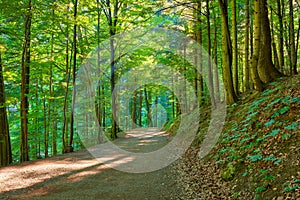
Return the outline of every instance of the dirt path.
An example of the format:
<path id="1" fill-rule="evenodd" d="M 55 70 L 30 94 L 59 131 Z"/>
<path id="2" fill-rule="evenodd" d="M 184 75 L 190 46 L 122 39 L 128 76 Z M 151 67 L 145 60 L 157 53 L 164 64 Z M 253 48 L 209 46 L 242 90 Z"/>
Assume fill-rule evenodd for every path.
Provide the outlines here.
<path id="1" fill-rule="evenodd" d="M 173 165 L 154 172 L 139 174 L 134 174 L 122 172 L 108 167 L 102 163 L 100 163 L 90 155 L 88 151 L 81 151 L 57 156 L 47 159 L 27 162 L 20 165 L 0 168 L 0 199 L 75 199 L 99 199 L 103 200 L 118 199 L 128 199 L 132 200 L 139 199 L 182 199 L 181 192 L 176 183 L 176 173 Z M 148 152 L 156 150 L 165 145 L 171 139 L 167 134 L 156 129 L 137 129 L 121 136 L 115 143 L 121 148 L 135 152 Z"/>

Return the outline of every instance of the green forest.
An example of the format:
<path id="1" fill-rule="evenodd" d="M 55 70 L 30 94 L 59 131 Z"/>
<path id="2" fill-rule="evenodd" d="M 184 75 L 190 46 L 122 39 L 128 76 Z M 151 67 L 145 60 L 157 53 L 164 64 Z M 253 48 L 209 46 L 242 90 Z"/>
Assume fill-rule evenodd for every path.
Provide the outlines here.
<path id="1" fill-rule="evenodd" d="M 235 189 L 250 188 L 252 197 L 266 199 L 260 195 L 280 196 L 277 189 L 271 185 L 276 182 L 276 175 L 287 169 L 289 165 L 280 166 L 283 160 L 268 152 L 268 148 L 279 149 L 288 146 L 298 148 L 292 170 L 286 174 L 294 176 L 293 183 L 298 185 L 283 186 L 284 180 L 277 182 L 289 192 L 299 192 L 300 183 L 299 160 L 299 111 L 300 95 L 299 91 L 300 49 L 300 0 L 144 0 L 24 0 L 16 1 L 0 0 L 0 167 L 11 166 L 73 152 L 81 151 L 90 146 L 117 140 L 127 132 L 139 128 L 158 127 L 174 136 L 189 109 L 196 109 L 202 117 L 192 147 L 198 149 L 204 137 L 210 122 L 211 112 L 220 105 L 226 106 L 227 114 L 223 130 L 214 150 L 205 160 L 213 159 L 222 168 L 219 179 L 228 182 L 232 181 L 238 174 L 243 183 L 238 182 Z M 76 92 L 81 89 L 78 84 L 86 65 L 91 59 L 95 59 L 97 83 L 92 92 L 93 103 L 88 105 L 87 111 L 95 118 L 83 115 L 84 121 L 87 125 L 84 132 L 77 127 L 76 119 L 78 115 L 76 107 L 79 98 Z M 136 49 L 136 35 L 153 31 L 164 30 L 168 33 L 181 34 L 202 48 L 192 50 L 186 45 L 180 49 L 176 46 L 165 48 L 154 43 L 162 43 L 164 35 L 150 38 L 154 42 Z M 138 85 L 129 95 L 122 93 L 120 82 L 127 83 L 129 79 L 123 79 L 127 72 L 132 72 L 136 75 L 130 78 L 134 85 L 137 80 L 152 80 Z M 160 83 L 158 76 L 165 77 L 160 70 L 168 67 L 170 73 L 176 74 L 177 80 L 169 77 L 164 81 L 172 84 L 167 86 Z M 128 102 L 125 106 L 127 110 L 121 111 L 114 91 L 119 91 Z M 251 174 L 252 178 L 257 175 L 261 180 L 251 179 L 255 184 L 251 187 L 246 186 L 247 178 Z M 195 164 L 185 164 L 185 172 L 193 178 L 192 169 Z M 87 127 L 94 122 L 100 128 L 96 134 Z M 181 85 L 181 97 L 174 91 L 176 81 Z M 186 163 L 199 163 L 201 161 L 185 156 Z M 92 138 L 87 147 L 81 136 Z M 233 192 L 235 198 L 242 199 L 243 193 Z M 122 52 L 122 48 L 132 48 L 128 54 Z M 190 187 L 191 193 L 195 195 L 196 188 Z M 171 34 L 168 38 L 172 41 L 177 38 Z M 193 94 L 196 98 L 196 104 L 191 101 Z M 190 154 L 196 156 L 195 150 L 189 150 Z M 211 199 L 224 199 L 219 196 Z M 260 169 L 258 175 L 253 172 Z M 193 92 L 187 91 L 190 86 Z M 196 195 L 193 199 L 201 199 Z"/>

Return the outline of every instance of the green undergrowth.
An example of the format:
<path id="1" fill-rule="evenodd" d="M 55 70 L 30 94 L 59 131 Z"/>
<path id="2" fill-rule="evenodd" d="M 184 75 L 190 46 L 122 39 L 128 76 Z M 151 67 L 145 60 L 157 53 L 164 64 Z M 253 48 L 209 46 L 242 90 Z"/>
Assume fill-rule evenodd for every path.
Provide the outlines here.
<path id="1" fill-rule="evenodd" d="M 213 157 L 216 164 L 222 166 L 221 176 L 226 181 L 230 180 L 234 182 L 236 195 L 245 190 L 252 192 L 255 199 L 271 199 L 276 196 L 281 196 L 295 192 L 299 189 L 300 168 L 299 164 L 300 154 L 300 111 L 300 79 L 298 75 L 292 78 L 285 78 L 269 84 L 268 88 L 260 94 L 254 95 L 254 99 L 249 99 L 250 95 L 246 95 L 241 101 L 228 107 L 228 113 L 222 136 L 219 139 L 217 147 L 215 148 Z M 228 164 L 236 170 L 228 175 Z"/>
<path id="2" fill-rule="evenodd" d="M 233 105 L 227 106 L 227 115 L 223 130 L 217 144 L 210 154 L 204 159 L 216 164 L 220 170 L 219 178 L 226 182 L 230 182 L 232 193 L 236 199 L 243 199 L 243 194 L 251 194 L 253 199 L 271 199 L 275 197 L 283 197 L 299 195 L 300 185 L 300 115 L 300 76 L 282 78 L 274 82 L 269 84 L 265 91 L 261 93 L 255 91 L 249 92 L 240 97 L 240 101 Z M 199 127 L 199 132 L 193 144 L 200 146 L 210 122 L 210 107 L 202 111 Z M 174 132 L 180 122 L 178 118 L 166 125 L 165 129 Z"/>

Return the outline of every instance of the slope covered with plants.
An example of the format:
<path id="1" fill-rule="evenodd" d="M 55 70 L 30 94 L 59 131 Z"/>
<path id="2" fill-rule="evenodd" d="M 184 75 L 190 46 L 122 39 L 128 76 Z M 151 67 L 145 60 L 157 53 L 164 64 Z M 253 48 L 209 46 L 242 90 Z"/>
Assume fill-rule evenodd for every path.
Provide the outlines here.
<path id="1" fill-rule="evenodd" d="M 228 115 L 221 135 L 216 146 L 207 157 L 201 160 L 197 159 L 199 149 L 201 142 L 205 136 L 205 132 L 210 119 L 209 110 L 202 116 L 207 116 L 200 124 L 200 132 L 192 147 L 188 151 L 184 157 L 179 170 L 183 170 L 181 182 L 186 191 L 188 198 L 219 199 L 226 199 L 229 197 L 236 199 L 296 199 L 300 198 L 300 104 L 300 76 L 298 75 L 291 78 L 282 78 L 269 84 L 266 90 L 262 93 L 250 92 L 244 95 L 239 102 L 228 107 Z M 169 127 L 176 127 L 177 120 Z"/>

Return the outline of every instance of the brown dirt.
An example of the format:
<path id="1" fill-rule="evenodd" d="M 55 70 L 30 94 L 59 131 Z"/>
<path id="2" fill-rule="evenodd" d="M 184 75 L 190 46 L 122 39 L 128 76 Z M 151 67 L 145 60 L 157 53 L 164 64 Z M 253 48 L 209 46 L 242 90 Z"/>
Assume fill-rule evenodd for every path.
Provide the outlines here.
<path id="1" fill-rule="evenodd" d="M 11 166 L 0 168 L 0 199 L 63 199 L 99 199 L 103 200 L 118 199 L 128 199 L 132 200 L 139 199 L 185 199 L 180 188 L 176 182 L 178 174 L 175 169 L 175 163 L 163 169 L 148 173 L 136 174 L 126 173 L 112 169 L 101 163 L 91 156 L 88 151 L 83 150 L 76 152 L 57 156 L 50 158 L 23 163 L 19 165 Z M 115 141 L 115 144 L 124 149 L 136 152 L 148 152 L 156 150 L 166 144 L 171 138 L 164 132 L 152 129 L 150 132 L 146 129 L 139 129 L 123 135 Z"/>

